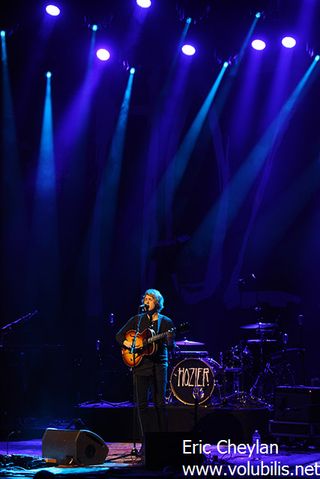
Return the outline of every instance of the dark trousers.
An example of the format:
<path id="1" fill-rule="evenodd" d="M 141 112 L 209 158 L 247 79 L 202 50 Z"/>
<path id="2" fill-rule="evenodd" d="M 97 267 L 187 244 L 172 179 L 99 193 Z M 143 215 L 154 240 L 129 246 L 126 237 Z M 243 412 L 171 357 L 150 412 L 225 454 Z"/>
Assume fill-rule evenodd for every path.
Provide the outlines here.
<path id="1" fill-rule="evenodd" d="M 166 404 L 165 399 L 167 383 L 167 366 L 160 364 L 155 364 L 151 371 L 145 371 L 146 375 L 134 372 L 134 397 L 138 412 L 138 423 L 140 427 L 142 439 L 144 437 L 146 432 L 166 432 L 168 428 L 167 423 Z M 154 420 L 152 416 L 152 412 L 149 407 L 149 401 L 150 393 L 152 393 L 152 398 L 154 403 L 156 416 Z"/>

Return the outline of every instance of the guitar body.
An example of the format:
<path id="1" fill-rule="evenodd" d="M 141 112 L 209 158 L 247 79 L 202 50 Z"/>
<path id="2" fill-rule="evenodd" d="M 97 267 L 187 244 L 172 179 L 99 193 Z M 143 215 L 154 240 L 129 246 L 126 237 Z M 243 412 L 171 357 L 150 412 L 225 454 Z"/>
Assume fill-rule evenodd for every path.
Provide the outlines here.
<path id="1" fill-rule="evenodd" d="M 151 337 L 155 334 L 151 329 L 146 329 L 142 332 L 136 334 L 136 331 L 130 330 L 126 333 L 125 338 L 130 344 L 132 344 L 136 335 L 135 346 L 133 353 L 130 349 L 122 348 L 122 357 L 125 364 L 130 367 L 134 367 L 139 365 L 142 360 L 144 355 L 153 355 L 157 348 L 156 342 L 149 342 Z"/>
<path id="2" fill-rule="evenodd" d="M 188 323 L 183 323 L 177 328 L 171 328 L 170 330 L 160 333 L 156 334 L 152 329 L 146 329 L 142 332 L 138 333 L 134 330 L 129 330 L 125 335 L 125 340 L 134 347 L 130 348 L 123 346 L 121 350 L 123 360 L 126 365 L 132 368 L 139 365 L 145 355 L 150 355 L 154 354 L 157 350 L 158 346 L 156 342 L 161 339 L 166 337 L 175 331 L 184 331 L 189 329 Z"/>

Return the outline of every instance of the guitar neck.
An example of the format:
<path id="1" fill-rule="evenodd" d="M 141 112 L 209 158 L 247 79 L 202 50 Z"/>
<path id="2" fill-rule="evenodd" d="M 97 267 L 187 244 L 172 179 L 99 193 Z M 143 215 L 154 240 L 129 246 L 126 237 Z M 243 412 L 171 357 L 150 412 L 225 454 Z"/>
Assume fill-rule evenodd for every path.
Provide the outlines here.
<path id="1" fill-rule="evenodd" d="M 172 332 L 172 330 L 171 330 L 161 333 L 155 335 L 150 337 L 147 339 L 147 343 L 151 343 L 158 340 L 163 338 L 164 337 L 168 335 L 168 333 Z"/>

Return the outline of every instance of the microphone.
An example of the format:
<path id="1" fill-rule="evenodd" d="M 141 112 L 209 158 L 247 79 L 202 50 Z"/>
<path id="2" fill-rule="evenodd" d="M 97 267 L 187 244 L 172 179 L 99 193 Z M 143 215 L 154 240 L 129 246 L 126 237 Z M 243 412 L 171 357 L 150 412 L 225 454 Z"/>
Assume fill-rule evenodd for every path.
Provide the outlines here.
<path id="1" fill-rule="evenodd" d="M 149 310 L 149 306 L 148 305 L 143 303 L 143 305 L 142 303 L 139 307 L 139 310 L 145 312 Z"/>

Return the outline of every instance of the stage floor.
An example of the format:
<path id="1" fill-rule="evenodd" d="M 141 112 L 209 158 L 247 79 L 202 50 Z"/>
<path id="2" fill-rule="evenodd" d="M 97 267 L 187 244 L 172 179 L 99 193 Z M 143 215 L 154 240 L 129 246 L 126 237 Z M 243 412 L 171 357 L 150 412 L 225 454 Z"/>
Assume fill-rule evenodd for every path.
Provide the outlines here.
<path id="1" fill-rule="evenodd" d="M 225 455 L 220 453 L 216 445 L 212 445 L 208 459 L 200 466 L 193 466 L 192 473 L 182 466 L 173 468 L 168 466 L 157 470 L 151 470 L 146 467 L 141 459 L 131 455 L 133 443 L 108 443 L 109 453 L 106 462 L 100 465 L 83 467 L 48 467 L 44 462 L 41 456 L 41 439 L 24 441 L 6 442 L 0 442 L 1 465 L 0 477 L 15 478 L 33 478 L 37 479 L 60 478 L 81 478 L 85 479 L 106 478 L 129 478 L 135 477 L 144 478 L 169 477 L 173 478 L 192 477 L 283 477 L 320 477 L 320 451 L 314 449 L 282 448 L 275 454 L 261 454 L 258 460 L 249 457 L 249 453 L 237 453 Z M 260 474 L 256 473 L 260 466 Z M 158 453 L 161 454 L 161 446 Z"/>

